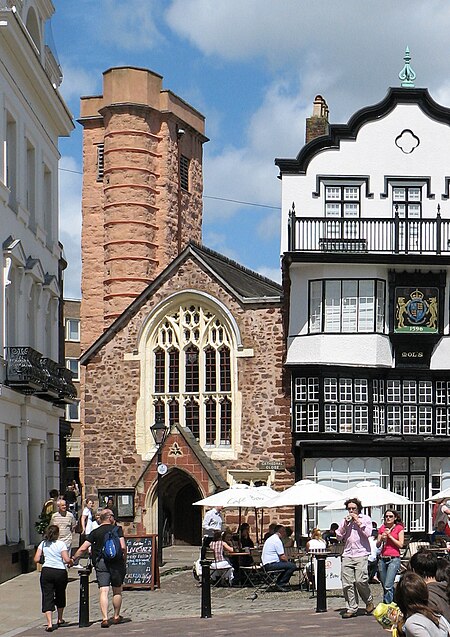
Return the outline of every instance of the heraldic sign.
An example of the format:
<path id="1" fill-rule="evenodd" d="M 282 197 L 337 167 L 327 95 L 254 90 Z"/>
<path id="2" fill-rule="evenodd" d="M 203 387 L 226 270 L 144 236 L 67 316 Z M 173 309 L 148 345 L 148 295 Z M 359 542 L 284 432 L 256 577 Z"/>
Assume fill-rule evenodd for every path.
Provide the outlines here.
<path id="1" fill-rule="evenodd" d="M 439 289 L 436 287 L 395 287 L 395 305 L 394 332 L 399 333 L 434 334 L 438 333 L 438 309 Z"/>

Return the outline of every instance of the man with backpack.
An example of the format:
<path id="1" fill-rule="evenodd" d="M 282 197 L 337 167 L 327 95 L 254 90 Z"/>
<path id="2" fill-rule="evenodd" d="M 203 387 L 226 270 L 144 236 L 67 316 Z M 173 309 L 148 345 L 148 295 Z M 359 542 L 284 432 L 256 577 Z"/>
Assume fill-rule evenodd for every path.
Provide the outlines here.
<path id="1" fill-rule="evenodd" d="M 123 535 L 122 527 L 116 525 L 113 513 L 108 509 L 104 509 L 100 515 L 100 525 L 88 535 L 73 557 L 74 562 L 92 546 L 92 558 L 96 573 L 99 590 L 99 600 L 102 617 L 101 628 L 109 628 L 108 615 L 108 597 L 110 584 L 112 586 L 114 615 L 112 623 L 117 624 L 121 623 L 123 619 L 120 613 L 122 601 L 122 587 L 126 571 L 126 544 Z"/>

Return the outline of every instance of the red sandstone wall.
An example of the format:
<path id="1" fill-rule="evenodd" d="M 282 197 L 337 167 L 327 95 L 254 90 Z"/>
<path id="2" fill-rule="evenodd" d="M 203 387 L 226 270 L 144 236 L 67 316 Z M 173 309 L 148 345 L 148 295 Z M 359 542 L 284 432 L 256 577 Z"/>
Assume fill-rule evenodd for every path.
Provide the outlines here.
<path id="1" fill-rule="evenodd" d="M 282 386 L 283 373 L 282 368 L 284 345 L 280 308 L 245 309 L 192 260 L 187 260 L 168 282 L 162 285 L 123 330 L 119 332 L 88 365 L 86 375 L 85 426 L 82 438 L 84 449 L 84 476 L 86 492 L 94 491 L 98 488 L 134 486 L 146 465 L 135 450 L 135 412 L 139 389 L 139 362 L 124 360 L 124 353 L 134 351 L 141 326 L 147 315 L 160 301 L 176 291 L 193 288 L 206 292 L 219 299 L 230 309 L 240 327 L 244 348 L 254 348 L 254 358 L 238 358 L 238 387 L 242 394 L 242 436 L 243 452 L 237 461 L 221 462 L 219 466 L 224 476 L 227 468 L 256 469 L 260 460 L 279 459 L 286 463 L 286 471 L 276 473 L 275 488 L 280 489 L 294 483 L 294 463 L 291 451 L 291 438 L 289 426 L 289 395 Z"/>

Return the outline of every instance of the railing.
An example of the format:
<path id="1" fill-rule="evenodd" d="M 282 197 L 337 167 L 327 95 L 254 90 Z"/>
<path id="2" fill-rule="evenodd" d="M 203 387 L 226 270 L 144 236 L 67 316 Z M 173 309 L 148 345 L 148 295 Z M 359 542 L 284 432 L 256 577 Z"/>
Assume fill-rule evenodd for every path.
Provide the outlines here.
<path id="1" fill-rule="evenodd" d="M 51 359 L 47 357 L 43 357 L 39 352 L 30 347 L 17 347 L 5 347 L 6 367 L 6 384 L 19 392 L 29 395 L 33 394 L 45 400 L 56 403 L 63 402 L 72 402 L 76 397 L 76 389 L 74 385 L 72 372 Z"/>
<path id="2" fill-rule="evenodd" d="M 40 391 L 44 388 L 47 378 L 45 373 L 41 365 L 41 354 L 30 347 L 7 347 L 6 352 L 7 363 L 6 372 L 6 380 L 7 384 L 23 393 L 30 394 Z"/>
<path id="3" fill-rule="evenodd" d="M 413 219 L 401 218 L 397 214 L 392 218 L 371 219 L 367 218 L 350 219 L 346 218 L 317 218 L 297 217 L 293 206 L 289 218 L 288 251 L 315 252 L 325 253 L 334 252 L 354 253 L 431 254 L 450 254 L 450 220 L 442 219 L 439 214 L 434 218 Z"/>

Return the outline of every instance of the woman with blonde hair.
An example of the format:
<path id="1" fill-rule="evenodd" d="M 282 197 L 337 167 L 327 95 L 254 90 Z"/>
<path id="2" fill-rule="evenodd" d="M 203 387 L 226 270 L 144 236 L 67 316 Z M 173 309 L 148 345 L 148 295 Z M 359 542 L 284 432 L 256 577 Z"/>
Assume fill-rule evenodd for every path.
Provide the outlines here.
<path id="1" fill-rule="evenodd" d="M 326 541 L 322 538 L 322 534 L 318 526 L 311 531 L 310 538 L 306 545 L 306 550 L 308 551 L 323 550 L 327 548 Z"/>

